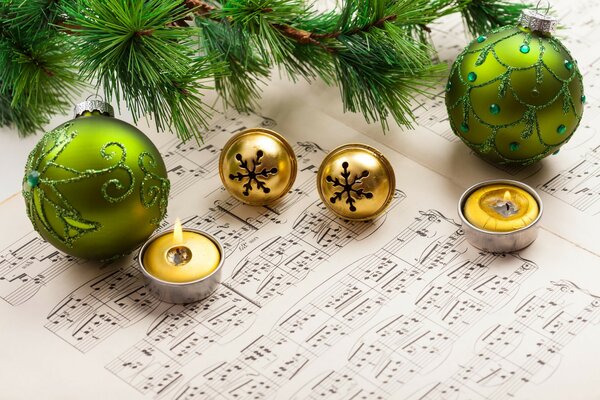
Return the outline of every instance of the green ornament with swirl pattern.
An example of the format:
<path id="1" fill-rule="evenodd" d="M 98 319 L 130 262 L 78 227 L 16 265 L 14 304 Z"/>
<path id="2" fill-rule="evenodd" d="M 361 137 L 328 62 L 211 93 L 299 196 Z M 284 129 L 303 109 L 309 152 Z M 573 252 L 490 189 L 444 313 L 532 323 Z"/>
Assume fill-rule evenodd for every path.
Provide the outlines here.
<path id="1" fill-rule="evenodd" d="M 467 145 L 483 158 L 501 164 L 530 164 L 558 151 L 571 137 L 581 121 L 585 100 L 582 78 L 576 62 L 570 53 L 560 41 L 551 35 L 557 19 L 529 10 L 524 10 L 518 27 L 504 27 L 478 37 L 459 55 L 452 68 L 446 88 L 446 104 L 452 129 Z"/>
<path id="2" fill-rule="evenodd" d="M 102 260 L 113 259 L 130 252 L 146 240 L 159 225 L 166 212 L 170 185 L 164 163 L 159 152 L 149 138 L 136 128 L 129 124 L 114 118 L 110 105 L 97 101 L 87 101 L 76 106 L 76 118 L 61 125 L 44 135 L 28 157 L 23 184 L 23 195 L 26 201 L 27 213 L 34 227 L 41 236 L 61 251 L 80 258 Z"/>

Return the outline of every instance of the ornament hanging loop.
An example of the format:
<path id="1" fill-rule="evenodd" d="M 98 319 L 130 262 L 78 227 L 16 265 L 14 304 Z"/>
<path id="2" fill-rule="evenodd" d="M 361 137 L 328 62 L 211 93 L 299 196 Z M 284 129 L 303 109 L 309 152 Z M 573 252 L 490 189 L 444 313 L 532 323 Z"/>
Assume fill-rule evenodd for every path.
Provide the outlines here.
<path id="1" fill-rule="evenodd" d="M 104 98 L 97 93 L 92 93 L 84 100 L 87 101 L 92 101 L 89 99 L 91 99 L 104 102 Z"/>
<path id="2" fill-rule="evenodd" d="M 551 8 L 551 5 L 549 1 L 546 1 L 547 5 L 546 10 L 544 13 L 544 15 L 548 15 Z M 535 9 L 535 12 L 538 12 L 540 5 L 540 4 L 542 1 L 543 0 L 538 0 L 538 4 L 537 2 Z"/>

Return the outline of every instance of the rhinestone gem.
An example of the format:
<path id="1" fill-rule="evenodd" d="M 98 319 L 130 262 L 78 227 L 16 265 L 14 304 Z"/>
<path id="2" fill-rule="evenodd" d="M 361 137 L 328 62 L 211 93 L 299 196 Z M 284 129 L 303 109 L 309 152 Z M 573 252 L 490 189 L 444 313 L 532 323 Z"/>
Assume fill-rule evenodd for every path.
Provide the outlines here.
<path id="1" fill-rule="evenodd" d="M 39 183 L 39 179 L 40 175 L 39 172 L 34 170 L 34 171 L 29 172 L 27 176 L 27 184 L 32 188 L 36 187 Z"/>
<path id="2" fill-rule="evenodd" d="M 565 68 L 570 71 L 571 69 L 572 71 L 573 66 L 573 62 L 569 60 L 565 60 L 564 63 Z"/>

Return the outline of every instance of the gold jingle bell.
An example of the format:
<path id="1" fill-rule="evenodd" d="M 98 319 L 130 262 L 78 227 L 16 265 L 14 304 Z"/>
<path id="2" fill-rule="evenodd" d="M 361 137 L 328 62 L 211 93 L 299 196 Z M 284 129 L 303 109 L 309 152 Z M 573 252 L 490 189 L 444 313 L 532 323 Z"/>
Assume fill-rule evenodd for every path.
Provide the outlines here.
<path id="1" fill-rule="evenodd" d="M 320 196 L 325 205 L 336 215 L 345 219 L 354 220 L 367 220 L 372 219 L 383 213 L 392 200 L 395 189 L 395 177 L 393 169 L 389 161 L 376 149 L 364 144 L 346 144 L 331 151 L 321 164 L 317 176 L 317 188 Z"/>
<path id="2" fill-rule="evenodd" d="M 278 199 L 288 192 L 295 181 L 297 170 L 297 161 L 292 148 L 282 135 L 270 130 L 261 128 L 250 128 L 237 134 L 226 143 L 220 154 L 219 171 L 222 182 L 227 191 L 237 200 L 250 205 L 266 205 Z"/>

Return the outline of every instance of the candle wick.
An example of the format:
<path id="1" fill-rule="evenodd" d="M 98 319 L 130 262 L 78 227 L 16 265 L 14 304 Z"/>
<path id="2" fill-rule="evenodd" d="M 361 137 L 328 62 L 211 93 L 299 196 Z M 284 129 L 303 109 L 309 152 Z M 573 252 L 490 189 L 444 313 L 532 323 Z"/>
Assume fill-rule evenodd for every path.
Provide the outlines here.
<path id="1" fill-rule="evenodd" d="M 498 200 L 495 204 L 491 205 L 490 204 L 491 208 L 504 217 L 509 217 L 518 213 L 519 209 L 517 205 L 511 201 L 506 201 Z"/>

